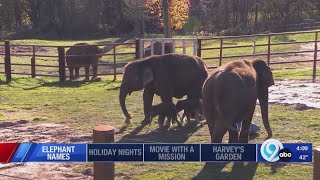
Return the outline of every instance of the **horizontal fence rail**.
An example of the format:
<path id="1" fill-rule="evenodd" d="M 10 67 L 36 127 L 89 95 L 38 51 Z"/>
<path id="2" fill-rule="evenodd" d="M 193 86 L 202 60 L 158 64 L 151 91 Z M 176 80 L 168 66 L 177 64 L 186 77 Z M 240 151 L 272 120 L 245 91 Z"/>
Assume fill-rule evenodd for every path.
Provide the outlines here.
<path id="1" fill-rule="evenodd" d="M 299 31 L 295 32 L 275 33 L 248 35 L 201 38 L 197 39 L 193 38 L 188 39 L 172 38 L 155 38 L 162 42 L 162 53 L 164 53 L 164 42 L 173 42 L 175 51 L 176 46 L 175 42 L 181 42 L 183 53 L 187 52 L 187 42 L 191 42 L 193 49 L 193 53 L 205 60 L 209 64 L 207 69 L 214 69 L 226 63 L 226 59 L 231 60 L 241 58 L 266 58 L 268 65 L 275 65 L 301 63 L 312 63 L 312 81 L 315 82 L 317 69 L 317 62 L 320 62 L 317 58 L 318 48 L 318 35 L 320 31 Z M 5 41 L 4 45 L 0 45 L 0 57 L 4 57 L 4 61 L 0 62 L 0 74 L 5 74 L 7 83 L 11 81 L 11 74 L 28 75 L 34 78 L 38 76 L 53 77 L 59 77 L 59 81 L 64 81 L 70 77 L 68 69 L 75 68 L 90 67 L 90 65 L 69 66 L 66 62 L 66 58 L 75 57 L 91 58 L 96 57 L 105 57 L 109 60 L 99 60 L 97 76 L 108 75 L 113 75 L 115 81 L 118 74 L 122 74 L 125 66 L 128 62 L 143 56 L 143 49 L 141 41 L 151 43 L 152 48 L 156 39 L 136 39 L 135 41 L 122 43 L 109 43 L 98 45 L 81 45 L 84 46 L 96 46 L 113 47 L 110 51 L 98 54 L 74 55 L 66 55 L 67 49 L 73 46 L 30 45 L 20 45 L 10 44 L 10 41 Z M 277 36 L 294 35 L 299 34 L 314 34 L 313 40 L 298 41 L 294 40 L 290 40 L 282 42 L 272 42 L 272 38 Z M 308 49 L 284 51 L 271 51 L 279 46 L 294 45 L 300 45 L 302 44 L 312 44 Z M 308 57 L 295 58 L 291 60 L 275 61 L 274 57 L 290 55 L 300 55 L 308 54 Z M 236 40 L 242 38 L 252 41 L 252 44 L 243 44 L 237 45 L 232 39 Z M 252 49 L 252 53 L 233 53 L 225 54 L 228 51 L 244 50 Z M 24 61 L 20 60 L 19 63 L 11 60 L 16 57 L 22 58 Z M 256 43 L 258 38 L 264 38 L 266 42 Z M 215 42 L 215 47 L 208 47 L 207 44 Z M 151 55 L 155 52 L 151 47 Z M 127 48 L 133 48 L 129 53 Z M 81 73 L 80 77 L 85 77 Z M 215 56 L 211 55 L 218 54 Z"/>
<path id="2" fill-rule="evenodd" d="M 106 62 L 100 60 L 97 66 L 104 70 L 97 73 L 98 76 L 107 75 L 114 75 L 114 81 L 117 75 L 124 73 L 118 69 L 123 67 L 128 63 L 126 62 L 117 61 L 117 58 L 119 58 L 132 55 L 131 61 L 136 58 L 136 53 L 134 49 L 132 52 L 117 52 L 116 48 L 120 46 L 131 46 L 135 48 L 135 42 L 115 43 L 109 43 L 101 45 L 82 45 L 85 46 L 114 46 L 112 50 L 108 52 L 99 54 L 75 55 L 66 55 L 66 50 L 73 46 L 51 46 L 29 45 L 11 45 L 9 41 L 5 41 L 5 46 L 4 44 L 3 49 L 9 49 L 2 53 L 0 44 L 0 56 L 3 55 L 5 60 L 4 62 L 0 62 L 0 69 L 3 64 L 5 67 L 5 71 L 0 70 L 0 74 L 1 73 L 6 75 L 7 82 L 11 82 L 11 75 L 14 74 L 23 75 L 27 75 L 33 77 L 39 76 L 52 77 L 59 77 L 60 81 L 64 81 L 71 76 L 66 71 L 70 68 L 75 68 L 90 67 L 93 65 L 78 65 L 68 66 L 66 62 L 66 58 L 73 57 L 81 57 L 86 58 L 99 57 L 110 57 Z M 40 50 L 43 48 L 50 48 L 55 51 L 54 55 L 49 54 L 45 54 Z M 11 57 L 19 57 L 26 58 L 26 61 L 22 62 L 19 58 L 19 62 L 11 62 Z M 24 52 L 14 52 L 15 48 L 29 48 Z M 49 68 L 54 69 L 51 71 L 47 70 L 41 70 L 37 68 Z M 79 75 L 79 77 L 85 77 L 85 75 Z M 21 68 L 23 68 L 22 73 Z M 24 69 L 29 69 L 27 71 Z"/>
<path id="3" fill-rule="evenodd" d="M 198 39 L 198 45 L 199 49 L 197 55 L 206 61 L 206 62 L 210 62 L 210 60 L 218 60 L 217 65 L 219 66 L 208 66 L 209 69 L 213 69 L 218 67 L 222 65 L 224 59 L 241 58 L 246 58 L 250 57 L 255 58 L 259 57 L 266 56 L 268 65 L 290 64 L 295 63 L 313 63 L 312 70 L 312 81 L 315 82 L 316 76 L 317 62 L 319 62 L 320 60 L 317 59 L 317 52 L 319 51 L 317 46 L 318 40 L 318 35 L 320 31 L 300 31 L 298 32 L 272 33 L 266 34 L 245 35 L 237 36 L 212 37 L 208 38 L 204 38 Z M 288 42 L 282 42 L 272 43 L 271 40 L 274 36 L 289 35 L 295 35 L 298 34 L 314 34 L 314 40 L 310 40 L 302 41 L 291 40 Z M 274 47 L 281 45 L 309 44 L 307 43 L 313 43 L 314 47 L 309 50 L 300 50 L 280 52 L 273 52 L 270 50 Z M 313 59 L 307 58 L 304 60 L 295 60 L 276 62 L 271 62 L 271 57 L 274 56 L 303 54 L 308 53 L 313 53 Z M 252 54 L 227 55 L 224 54 L 225 50 L 241 49 L 242 48 L 252 48 Z M 229 45 L 235 43 L 226 42 L 226 40 L 237 39 L 240 38 L 252 38 L 252 45 Z M 214 51 L 218 51 L 218 56 L 208 56 L 204 57 L 203 53 L 213 52 Z M 256 38 L 266 38 L 267 43 L 256 44 Z M 207 43 L 211 41 L 217 42 L 216 47 L 205 47 L 206 42 Z M 256 48 L 266 48 L 265 52 L 256 53 Z"/>

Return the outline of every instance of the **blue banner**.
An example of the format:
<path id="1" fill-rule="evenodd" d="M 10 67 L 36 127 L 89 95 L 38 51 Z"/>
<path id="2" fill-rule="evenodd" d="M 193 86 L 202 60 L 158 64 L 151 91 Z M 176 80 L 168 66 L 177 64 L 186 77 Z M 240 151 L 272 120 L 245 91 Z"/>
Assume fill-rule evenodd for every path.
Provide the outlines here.
<path id="1" fill-rule="evenodd" d="M 178 162 L 199 162 L 200 160 L 200 144 L 144 144 L 144 160 L 145 162 L 149 161 L 153 161 Z"/>
<path id="2" fill-rule="evenodd" d="M 258 144 L 257 147 L 258 156 L 257 157 L 257 162 L 312 162 L 312 144 L 308 143 L 294 143 L 296 144 L 283 143 L 281 147 L 279 148 L 275 145 L 267 145 L 263 146 L 263 144 Z"/>
<path id="3" fill-rule="evenodd" d="M 17 150 L 14 157 L 13 156 L 12 162 L 86 162 L 86 144 L 38 144 L 22 143 Z"/>
<path id="4" fill-rule="evenodd" d="M 143 144 L 119 144 L 113 143 L 111 144 L 88 144 L 88 154 L 87 154 L 89 163 L 90 161 L 93 162 L 93 161 L 98 162 L 104 161 L 105 162 L 122 162 L 143 161 Z"/>
<path id="5" fill-rule="evenodd" d="M 11 161 L 12 162 L 25 162 L 24 160 L 26 156 L 27 153 L 32 145 L 31 143 L 23 143 L 21 144 L 20 144 L 16 152 Z"/>
<path id="6" fill-rule="evenodd" d="M 201 161 L 204 162 L 231 162 L 244 161 L 242 162 L 256 161 L 256 145 L 254 144 L 201 144 Z"/>
<path id="7" fill-rule="evenodd" d="M 129 143 L 121 144 L 117 143 L 101 144 L 53 144 L 45 143 L 41 144 L 29 143 L 2 143 L 0 156 L 1 162 L 89 162 L 241 162 L 312 162 L 312 143 L 282 143 L 278 140 L 274 139 L 269 139 L 261 144 L 195 144 L 173 143 L 149 144 L 151 143 Z"/>

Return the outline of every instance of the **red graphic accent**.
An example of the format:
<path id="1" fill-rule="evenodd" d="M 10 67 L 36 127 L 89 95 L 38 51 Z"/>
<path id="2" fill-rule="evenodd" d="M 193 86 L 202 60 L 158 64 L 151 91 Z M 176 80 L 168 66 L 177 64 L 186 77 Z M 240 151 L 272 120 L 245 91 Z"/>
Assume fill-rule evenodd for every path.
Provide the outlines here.
<path id="1" fill-rule="evenodd" d="M 20 143 L 0 143 L 0 162 L 5 163 L 6 163 L 10 162 L 19 146 Z"/>

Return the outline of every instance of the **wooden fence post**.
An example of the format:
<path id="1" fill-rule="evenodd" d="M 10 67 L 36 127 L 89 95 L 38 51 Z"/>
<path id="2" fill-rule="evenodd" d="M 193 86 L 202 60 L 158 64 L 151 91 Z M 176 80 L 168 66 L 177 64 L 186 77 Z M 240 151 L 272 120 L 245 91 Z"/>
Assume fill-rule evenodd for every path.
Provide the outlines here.
<path id="1" fill-rule="evenodd" d="M 313 175 L 313 180 L 319 180 L 320 178 L 320 145 L 318 148 L 317 146 L 314 150 L 314 160 Z"/>
<path id="2" fill-rule="evenodd" d="M 311 82 L 315 83 L 316 76 L 316 72 L 317 58 L 318 48 L 317 44 L 318 38 L 318 32 L 316 32 L 315 35 L 315 41 L 314 54 L 313 69 L 313 81 Z"/>
<path id="3" fill-rule="evenodd" d="M 32 78 L 35 78 L 36 76 L 36 71 L 35 67 L 36 69 L 35 64 L 36 66 L 35 61 L 35 46 L 32 46 L 33 51 L 33 55 L 31 59 L 31 74 Z"/>
<path id="4" fill-rule="evenodd" d="M 186 54 L 186 40 L 184 39 L 182 40 L 183 44 L 183 54 Z"/>
<path id="5" fill-rule="evenodd" d="M 93 168 L 94 180 L 114 180 L 115 174 L 115 169 L 114 162 L 94 162 L 93 164 Z M 106 126 L 100 125 L 102 126 L 96 126 L 93 130 L 93 143 L 114 143 L 114 127 L 110 126 Z"/>
<path id="6" fill-rule="evenodd" d="M 255 59 L 256 55 L 256 40 L 253 40 L 253 56 Z"/>
<path id="7" fill-rule="evenodd" d="M 140 47 L 140 40 L 141 39 L 137 38 L 135 40 L 135 53 L 136 59 L 139 59 Z"/>
<path id="8" fill-rule="evenodd" d="M 117 75 L 116 68 L 116 47 L 114 47 L 113 50 L 113 64 L 114 62 L 113 66 L 114 70 L 113 68 L 114 72 L 114 77 L 113 81 L 116 81 L 116 73 Z"/>
<path id="9" fill-rule="evenodd" d="M 66 80 L 65 73 L 65 47 L 63 46 L 59 46 L 58 49 L 59 66 L 59 80 L 60 82 L 64 82 Z"/>
<path id="10" fill-rule="evenodd" d="M 270 59 L 271 47 L 271 36 L 272 35 L 268 34 L 268 50 L 267 59 L 267 63 L 268 67 L 270 63 Z"/>
<path id="11" fill-rule="evenodd" d="M 172 42 L 172 49 L 173 47 L 172 52 L 173 53 L 175 53 L 176 49 L 176 40 L 173 39 Z M 201 56 L 201 52 L 200 50 L 200 54 Z M 198 47 L 199 49 L 199 46 Z"/>
<path id="12" fill-rule="evenodd" d="M 222 64 L 222 59 L 223 53 L 222 55 L 223 51 L 223 38 L 221 38 L 220 41 L 220 49 L 219 62 L 219 66 L 223 65 Z"/>
<path id="13" fill-rule="evenodd" d="M 197 39 L 197 45 L 198 47 L 197 52 L 197 56 L 200 57 L 201 57 L 202 54 L 201 53 L 202 47 L 201 43 L 202 45 L 202 40 L 201 39 Z"/>
<path id="14" fill-rule="evenodd" d="M 10 46 L 10 42 L 11 41 L 7 40 L 5 42 L 5 69 L 6 79 L 6 83 L 12 82 L 11 81 L 11 61 Z"/>

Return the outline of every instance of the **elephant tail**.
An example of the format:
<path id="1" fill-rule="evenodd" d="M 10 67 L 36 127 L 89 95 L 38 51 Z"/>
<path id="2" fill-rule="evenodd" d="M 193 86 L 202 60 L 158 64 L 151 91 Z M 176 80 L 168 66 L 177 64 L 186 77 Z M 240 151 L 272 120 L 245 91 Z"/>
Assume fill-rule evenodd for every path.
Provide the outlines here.
<path id="1" fill-rule="evenodd" d="M 220 71 L 216 78 L 214 93 L 214 98 L 216 103 L 215 105 L 215 109 L 217 113 L 218 119 L 220 119 L 229 130 L 238 131 L 238 130 L 234 125 L 237 119 L 236 119 L 238 107 L 237 99 L 239 95 L 237 91 L 239 90 L 235 87 L 237 87 L 242 84 L 242 82 L 241 77 L 237 74 L 232 72 L 226 71 Z"/>

